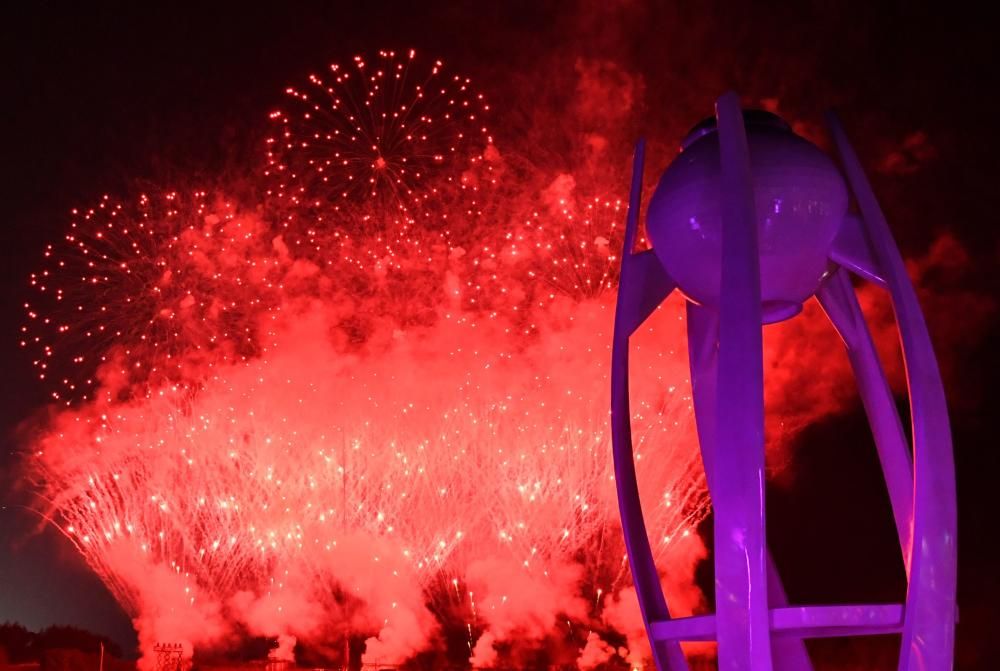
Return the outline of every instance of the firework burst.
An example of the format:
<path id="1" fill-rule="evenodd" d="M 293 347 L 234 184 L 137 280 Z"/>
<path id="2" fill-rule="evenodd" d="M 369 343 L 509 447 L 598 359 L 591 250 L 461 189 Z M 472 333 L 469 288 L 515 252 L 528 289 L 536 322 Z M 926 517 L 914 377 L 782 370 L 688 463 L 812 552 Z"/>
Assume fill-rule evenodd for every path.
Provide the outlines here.
<path id="1" fill-rule="evenodd" d="M 576 204 L 566 200 L 560 200 L 556 212 L 548 217 L 535 212 L 525 225 L 530 241 L 532 269 L 530 275 L 545 283 L 550 288 L 549 297 L 556 293 L 580 300 L 597 297 L 612 286 L 618 274 L 619 252 L 622 246 L 622 231 L 621 222 L 624 215 L 624 206 L 620 199 L 595 197 Z"/>
<path id="2" fill-rule="evenodd" d="M 28 317 L 22 329 L 21 345 L 33 352 L 33 361 L 40 378 L 50 383 L 52 398 L 66 402 L 88 399 L 100 381 L 107 390 L 136 392 L 137 386 L 181 379 L 189 374 L 183 368 L 202 363 L 246 357 L 256 351 L 254 316 L 266 305 L 267 259 L 251 249 L 262 244 L 261 227 L 238 215 L 233 203 L 204 191 L 176 192 L 167 190 L 120 201 L 105 195 L 94 209 L 74 210 L 70 230 L 60 242 L 46 246 L 44 267 L 29 278 L 35 296 L 24 305 Z"/>
<path id="3" fill-rule="evenodd" d="M 482 160 L 491 140 L 483 119 L 489 108 L 482 94 L 475 92 L 469 78 L 447 74 L 441 61 L 421 63 L 413 50 L 403 53 L 381 50 L 370 58 L 357 56 L 347 65 L 332 64 L 327 75 L 310 75 L 306 86 L 287 88 L 288 104 L 270 115 L 277 128 L 274 136 L 267 141 L 267 164 L 265 172 L 271 183 L 270 194 L 296 208 L 328 220 L 341 218 L 371 228 L 385 228 L 388 224 L 414 220 L 429 211 L 442 190 L 464 189 L 463 174 Z"/>

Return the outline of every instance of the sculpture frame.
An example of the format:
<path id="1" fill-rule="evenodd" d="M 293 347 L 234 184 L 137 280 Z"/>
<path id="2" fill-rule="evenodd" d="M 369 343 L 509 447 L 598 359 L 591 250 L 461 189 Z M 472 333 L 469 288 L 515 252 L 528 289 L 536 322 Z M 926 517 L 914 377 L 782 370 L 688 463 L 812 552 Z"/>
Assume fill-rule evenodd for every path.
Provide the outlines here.
<path id="1" fill-rule="evenodd" d="M 908 585 L 904 604 L 790 605 L 766 544 L 761 290 L 753 179 L 743 115 L 738 96 L 730 91 L 715 102 L 719 138 L 722 233 L 721 295 L 718 309 L 687 303 L 687 319 L 690 368 L 698 437 L 714 512 L 716 604 L 714 614 L 672 619 L 653 558 L 641 508 L 632 449 L 629 402 L 629 338 L 677 286 L 651 249 L 634 253 L 641 202 L 645 144 L 641 139 L 636 147 L 615 316 L 611 377 L 611 426 L 617 493 L 628 558 L 655 664 L 660 671 L 688 671 L 680 640 L 717 640 L 720 670 L 803 671 L 812 668 L 803 638 L 901 633 L 899 671 L 945 671 L 952 667 L 956 615 L 957 523 L 954 462 L 945 393 L 927 327 L 905 265 L 864 171 L 835 114 L 829 113 L 826 120 L 858 215 L 846 215 L 830 252 L 831 270 L 815 295 L 845 345 L 876 445 L 890 498 Z M 912 441 L 908 441 L 850 278 L 851 273 L 889 292 L 902 347 L 912 422 Z"/>

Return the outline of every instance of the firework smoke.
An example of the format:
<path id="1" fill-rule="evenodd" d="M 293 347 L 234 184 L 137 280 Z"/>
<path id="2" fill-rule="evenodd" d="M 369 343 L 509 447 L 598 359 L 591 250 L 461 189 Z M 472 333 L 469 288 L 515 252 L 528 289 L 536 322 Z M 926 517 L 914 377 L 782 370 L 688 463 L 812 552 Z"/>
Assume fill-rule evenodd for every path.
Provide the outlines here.
<path id="1" fill-rule="evenodd" d="M 165 385 L 140 399 L 94 401 L 60 414 L 37 446 L 35 469 L 66 531 L 143 629 L 156 633 L 142 640 L 183 640 L 195 645 L 216 642 L 236 623 L 267 636 L 331 636 L 343 629 L 374 634 L 366 652 L 374 660 L 401 660 L 431 643 L 437 623 L 429 607 L 458 612 L 498 642 L 517 636 L 539 639 L 562 618 L 587 621 L 591 594 L 612 594 L 627 584 L 605 428 L 608 302 L 573 303 L 525 335 L 500 319 L 443 308 L 436 326 L 378 334 L 378 353 L 357 353 L 344 338 L 331 337 L 344 318 L 341 309 L 304 295 L 269 314 L 262 353 L 250 361 L 216 363 L 197 385 Z M 662 388 L 662 380 L 683 376 L 684 353 L 663 348 L 683 330 L 679 320 L 664 318 L 636 355 L 667 370 L 637 388 L 643 484 L 662 556 L 669 556 L 673 540 L 688 537 L 706 512 L 704 487 L 692 443 L 689 400 L 682 386 Z M 153 595 L 145 577 L 160 572 Z M 434 592 L 441 585 L 455 585 L 456 594 Z"/>

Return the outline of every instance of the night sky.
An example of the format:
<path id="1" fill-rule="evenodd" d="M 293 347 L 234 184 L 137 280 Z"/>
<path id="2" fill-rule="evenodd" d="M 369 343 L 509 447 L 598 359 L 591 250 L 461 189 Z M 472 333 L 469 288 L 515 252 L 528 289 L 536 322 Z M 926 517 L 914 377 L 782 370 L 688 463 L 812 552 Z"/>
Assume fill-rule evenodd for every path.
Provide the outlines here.
<path id="1" fill-rule="evenodd" d="M 0 410 L 0 620 L 20 621 L 31 628 L 73 623 L 110 636 L 131 650 L 136 642 L 129 620 L 70 545 L 21 506 L 31 499 L 16 471 L 23 427 L 44 405 L 45 393 L 17 342 L 29 272 L 37 268 L 43 245 L 61 235 L 70 209 L 141 182 L 220 174 L 260 159 L 265 118 L 289 83 L 333 60 L 384 47 L 415 47 L 470 75 L 494 102 L 494 130 L 499 147 L 536 133 L 538 117 L 557 113 L 579 58 L 610 61 L 642 81 L 642 109 L 624 120 L 623 139 L 647 134 L 653 144 L 649 180 L 666 164 L 684 131 L 712 111 L 713 98 L 732 87 L 750 104 L 777 98 L 781 113 L 811 129 L 820 128 L 823 109 L 836 107 L 866 167 L 905 256 L 921 256 L 945 233 L 969 254 L 960 267 L 933 272 L 925 281 L 927 318 L 944 367 L 954 430 L 960 503 L 958 669 L 988 669 L 985 648 L 997 614 L 998 586 L 993 494 L 1000 469 L 990 414 L 996 406 L 997 268 L 1000 255 L 996 209 L 997 157 L 995 24 L 952 5 L 938 4 L 938 11 L 912 9 L 908 3 L 807 3 L 792 12 L 781 3 L 753 8 L 710 2 L 684 9 L 657 2 L 517 2 L 496 3 L 205 3 L 123 3 L 86 8 L 74 3 L 24 3 L 3 13 L 2 195 L 3 239 L 0 369 L 5 373 Z M 824 418 L 799 436 L 788 479 L 769 498 L 770 536 L 794 601 L 890 600 L 899 596 L 904 579 L 895 563 L 893 529 L 875 454 L 859 402 L 844 412 Z M 557 163 L 562 149 L 557 142 L 547 149 Z"/>

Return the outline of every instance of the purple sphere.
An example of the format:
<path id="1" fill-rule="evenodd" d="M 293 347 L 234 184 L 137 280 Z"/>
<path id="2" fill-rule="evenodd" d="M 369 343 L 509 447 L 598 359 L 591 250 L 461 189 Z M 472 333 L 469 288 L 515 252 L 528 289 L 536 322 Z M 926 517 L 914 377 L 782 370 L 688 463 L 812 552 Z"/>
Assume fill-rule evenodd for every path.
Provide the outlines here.
<path id="1" fill-rule="evenodd" d="M 847 191 L 842 175 L 825 152 L 793 132 L 778 116 L 762 111 L 744 112 L 754 187 L 758 228 L 763 317 L 766 324 L 798 314 L 802 303 L 815 292 L 830 267 L 828 258 L 832 243 L 847 210 Z M 695 303 L 718 307 L 721 273 L 720 156 L 714 117 L 697 125 L 685 139 L 680 155 L 665 170 L 650 202 L 647 218 L 647 231 L 658 259 L 686 297 Z"/>

